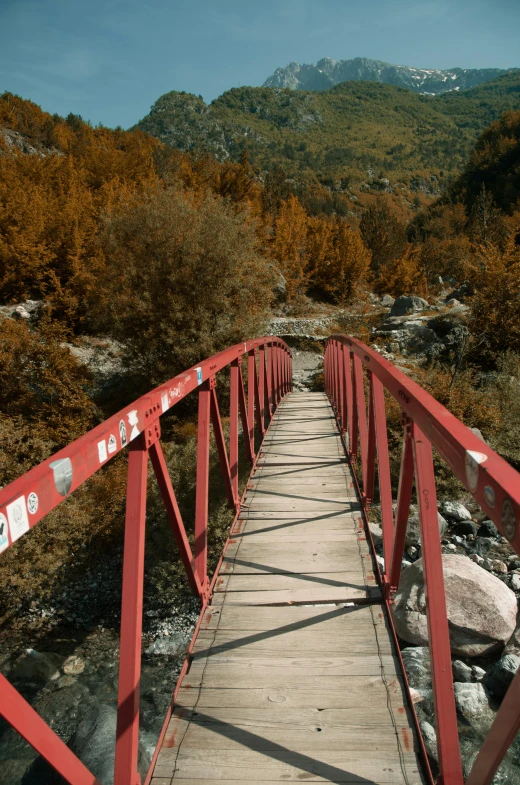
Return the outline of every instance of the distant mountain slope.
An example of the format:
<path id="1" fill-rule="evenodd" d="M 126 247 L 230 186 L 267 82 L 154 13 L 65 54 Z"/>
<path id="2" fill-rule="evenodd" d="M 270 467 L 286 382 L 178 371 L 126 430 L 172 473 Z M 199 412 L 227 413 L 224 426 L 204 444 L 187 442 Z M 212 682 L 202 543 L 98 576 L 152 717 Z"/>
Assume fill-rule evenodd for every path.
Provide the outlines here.
<path id="1" fill-rule="evenodd" d="M 382 61 L 359 57 L 354 59 L 337 61 L 330 58 L 324 58 L 315 64 L 300 64 L 293 62 L 283 68 L 278 68 L 264 83 L 264 87 L 277 87 L 310 91 L 321 91 L 346 81 L 367 81 L 380 82 L 406 88 L 421 94 L 438 95 L 450 91 L 473 88 L 483 83 L 491 81 L 506 73 L 505 69 L 492 68 L 486 69 L 467 69 L 455 68 L 447 70 L 423 69 L 391 64 Z"/>
<path id="2" fill-rule="evenodd" d="M 461 171 L 481 131 L 508 109 L 520 109 L 520 71 L 514 71 L 480 87 L 434 97 L 418 95 L 404 88 L 373 82 L 347 82 L 321 92 L 296 91 L 285 88 L 245 87 L 229 90 L 207 106 L 202 99 L 186 93 L 171 92 L 158 99 L 147 116 L 136 126 L 178 149 L 210 152 L 220 159 L 238 160 L 247 147 L 250 161 L 257 169 L 264 170 L 280 163 L 290 176 L 313 182 L 319 181 L 335 188 L 344 188 L 346 183 L 373 181 L 386 177 L 405 186 L 420 180 L 422 190 L 438 191 L 440 183 Z"/>

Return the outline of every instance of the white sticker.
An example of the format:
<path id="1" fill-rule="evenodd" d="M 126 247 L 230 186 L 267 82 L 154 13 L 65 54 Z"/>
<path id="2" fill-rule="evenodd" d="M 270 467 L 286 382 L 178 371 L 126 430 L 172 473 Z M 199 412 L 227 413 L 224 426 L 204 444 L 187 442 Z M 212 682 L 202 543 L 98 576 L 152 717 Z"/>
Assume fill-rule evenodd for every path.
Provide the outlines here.
<path id="1" fill-rule="evenodd" d="M 197 375 L 197 382 L 199 386 L 203 381 L 203 375 L 202 368 L 200 367 L 195 368 Z"/>
<path id="2" fill-rule="evenodd" d="M 7 537 L 8 524 L 7 519 L 4 514 L 0 513 L 0 553 L 4 551 L 8 546 L 8 535 Z"/>
<path id="3" fill-rule="evenodd" d="M 101 440 L 98 444 L 98 450 L 99 462 L 102 463 L 107 460 L 107 453 L 106 442 L 105 440 Z"/>
<path id="4" fill-rule="evenodd" d="M 28 497 L 27 504 L 28 511 L 32 515 L 36 514 L 38 507 L 39 502 L 37 494 L 35 492 L 31 492 Z"/>
<path id="5" fill-rule="evenodd" d="M 132 429 L 130 433 L 130 441 L 134 439 L 139 435 L 138 420 L 138 414 L 137 410 L 133 410 L 127 414 L 128 421 L 130 426 L 132 426 Z"/>
<path id="6" fill-rule="evenodd" d="M 168 395 L 167 391 L 161 395 L 162 412 L 164 413 L 170 408 Z"/>
<path id="7" fill-rule="evenodd" d="M 467 449 L 465 459 L 465 467 L 467 480 L 470 490 L 475 491 L 478 485 L 479 469 L 478 470 L 479 465 L 485 462 L 488 456 L 480 452 L 469 450 Z"/>
<path id="8" fill-rule="evenodd" d="M 117 445 L 116 438 L 113 434 L 111 434 L 108 441 L 108 452 L 109 454 L 113 454 L 117 449 Z"/>
<path id="9" fill-rule="evenodd" d="M 6 506 L 7 517 L 9 522 L 9 526 L 12 542 L 15 541 L 30 529 L 26 506 L 25 497 L 22 496 L 18 499 Z"/>
<path id="10" fill-rule="evenodd" d="M 121 447 L 125 447 L 127 443 L 127 438 L 126 427 L 125 423 L 122 419 L 119 424 L 119 428 L 121 443 Z"/>

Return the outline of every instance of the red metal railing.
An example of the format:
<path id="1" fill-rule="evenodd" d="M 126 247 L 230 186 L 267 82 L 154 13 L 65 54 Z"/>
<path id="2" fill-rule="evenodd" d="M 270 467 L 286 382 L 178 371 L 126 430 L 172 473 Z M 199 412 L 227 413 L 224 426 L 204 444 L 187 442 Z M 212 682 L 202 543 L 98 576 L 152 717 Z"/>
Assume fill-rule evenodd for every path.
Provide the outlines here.
<path id="1" fill-rule="evenodd" d="M 115 766 L 114 785 L 141 785 L 138 769 L 139 689 L 141 662 L 144 549 L 148 464 L 150 458 L 184 567 L 192 590 L 200 598 L 203 611 L 211 596 L 212 587 L 207 572 L 208 492 L 211 421 L 229 504 L 237 516 L 240 509 L 238 470 L 240 416 L 247 455 L 253 468 L 255 464 L 255 431 L 262 439 L 280 401 L 292 388 L 292 357 L 290 349 L 282 340 L 274 337 L 263 337 L 234 346 L 208 359 L 142 397 L 0 491 L 0 536 L 6 535 L 7 541 L 0 540 L 0 550 L 4 550 L 25 533 L 120 451 L 129 448 L 125 530 Z M 160 417 L 196 388 L 198 392 L 198 436 L 194 548 L 192 552 L 168 472 L 160 441 Z M 94 776 L 4 677 L 0 674 L 0 715 L 71 785 L 100 785 Z M 229 452 L 225 441 L 216 392 L 216 374 L 230 365 L 230 399 Z M 241 369 L 243 355 L 247 355 L 247 399 Z M 144 782 L 150 782 L 155 755 Z M 163 726 L 163 734 L 169 718 L 169 713 Z"/>
<path id="2" fill-rule="evenodd" d="M 328 341 L 324 361 L 325 388 L 333 407 L 350 459 L 360 458 L 361 470 L 357 480 L 364 509 L 367 514 L 374 495 L 377 463 L 378 484 L 381 509 L 385 571 L 380 570 L 380 580 L 388 607 L 399 585 L 409 510 L 414 481 L 419 509 L 435 714 L 440 774 L 437 782 L 446 785 L 462 785 L 463 781 L 452 673 L 450 646 L 438 521 L 432 446 L 436 450 L 509 542 L 516 552 L 520 550 L 520 475 L 505 461 L 424 390 L 376 352 L 354 338 L 335 334 Z M 489 785 L 520 726 L 520 669 L 513 680 L 466 781 L 466 785 Z M 401 406 L 404 433 L 396 511 L 394 520 L 385 405 L 385 389 Z M 368 408 L 365 392 L 368 387 Z"/>

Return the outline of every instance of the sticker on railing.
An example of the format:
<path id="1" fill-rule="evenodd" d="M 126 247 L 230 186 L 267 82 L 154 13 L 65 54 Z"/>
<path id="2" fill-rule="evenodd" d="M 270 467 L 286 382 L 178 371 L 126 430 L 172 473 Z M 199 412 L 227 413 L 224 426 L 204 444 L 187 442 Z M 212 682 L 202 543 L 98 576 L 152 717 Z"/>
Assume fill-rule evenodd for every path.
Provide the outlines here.
<path id="1" fill-rule="evenodd" d="M 12 542 L 15 541 L 30 529 L 26 505 L 25 496 L 22 496 L 6 506 L 7 517 L 9 522 L 9 528 Z"/>
<path id="2" fill-rule="evenodd" d="M 466 478 L 471 491 L 475 491 L 478 485 L 479 469 L 479 465 L 485 462 L 488 456 L 480 452 L 470 450 L 466 450 L 465 463 Z"/>
<path id="3" fill-rule="evenodd" d="M 163 413 L 167 411 L 170 407 L 169 403 L 168 392 L 164 392 L 161 396 L 161 400 L 162 410 Z"/>
<path id="4" fill-rule="evenodd" d="M 121 444 L 122 447 L 125 447 L 127 443 L 127 438 L 126 427 L 125 423 L 122 419 L 119 424 L 119 428 Z"/>
<path id="5" fill-rule="evenodd" d="M 502 513 L 501 518 L 505 536 L 510 542 L 514 539 L 516 532 L 516 518 L 514 508 L 512 503 L 509 498 L 505 498 L 502 504 Z"/>
<path id="6" fill-rule="evenodd" d="M 197 375 L 197 382 L 199 386 L 203 381 L 203 375 L 202 368 L 200 367 L 195 368 Z"/>
<path id="7" fill-rule="evenodd" d="M 106 461 L 108 456 L 107 455 L 107 451 L 106 442 L 103 438 L 103 440 L 99 441 L 97 446 L 98 448 L 98 455 L 100 464 Z"/>
<path id="8" fill-rule="evenodd" d="M 129 425 L 132 426 L 129 439 L 131 441 L 136 438 L 139 434 L 138 421 L 138 414 L 137 410 L 133 410 L 127 414 L 127 417 Z"/>
<path id="9" fill-rule="evenodd" d="M 0 512 L 0 553 L 4 551 L 8 546 L 8 535 L 7 537 L 8 524 L 6 516 Z"/>
<path id="10" fill-rule="evenodd" d="M 35 492 L 31 492 L 28 497 L 27 502 L 27 507 L 30 514 L 33 515 L 37 513 L 38 507 L 39 502 L 37 494 Z"/>
<path id="11" fill-rule="evenodd" d="M 111 434 L 108 441 L 108 452 L 109 454 L 113 454 L 117 449 L 117 444 L 115 435 Z"/>
<path id="12" fill-rule="evenodd" d="M 63 496 L 67 495 L 71 489 L 73 473 L 72 464 L 69 458 L 64 458 L 53 462 L 50 465 L 53 470 L 55 486 L 59 494 Z"/>
<path id="13" fill-rule="evenodd" d="M 495 506 L 495 493 L 494 489 L 490 486 L 485 486 L 484 491 L 484 496 L 485 500 L 489 507 L 494 508 Z"/>

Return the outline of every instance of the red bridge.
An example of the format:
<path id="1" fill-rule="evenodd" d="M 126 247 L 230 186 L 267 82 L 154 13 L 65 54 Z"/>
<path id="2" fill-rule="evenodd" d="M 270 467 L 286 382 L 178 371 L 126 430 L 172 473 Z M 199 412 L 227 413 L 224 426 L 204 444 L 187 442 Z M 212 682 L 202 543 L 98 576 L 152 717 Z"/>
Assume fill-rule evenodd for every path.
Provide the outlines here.
<path id="1" fill-rule="evenodd" d="M 191 589 L 200 598 L 201 612 L 144 785 L 256 782 L 415 783 L 433 782 L 389 610 L 399 583 L 414 478 L 419 508 L 439 767 L 437 783 L 461 785 L 464 781 L 459 745 L 432 452 L 433 447 L 516 551 L 520 554 L 520 486 L 518 473 L 419 386 L 367 346 L 351 337 L 336 334 L 329 339 L 325 355 L 325 394 L 291 392 L 291 350 L 280 338 L 265 337 L 232 347 L 158 387 L 0 491 L 0 511 L 10 546 L 119 452 L 128 449 L 128 465 L 115 769 L 115 785 L 139 785 L 138 757 L 144 554 L 148 465 L 150 459 Z M 191 549 L 161 447 L 161 416 L 195 390 L 198 396 L 198 433 L 196 507 Z M 98 781 L 4 677 L 0 675 L 0 713 L 70 785 L 94 785 Z M 520 676 L 517 672 L 466 780 L 467 785 L 489 784 L 520 727 Z M 233 520 L 228 539 L 213 577 L 207 575 L 208 486 L 211 423 Z M 403 447 L 395 516 L 394 517 L 384 395 L 394 397 L 402 411 Z M 366 516 L 377 487 L 381 505 L 385 571 L 378 568 Z M 224 436 L 216 389 L 216 374 L 230 366 L 229 440 Z M 238 466 L 240 440 L 244 445 L 252 471 L 243 495 L 239 497 Z M 255 454 L 255 435 L 262 445 Z"/>

